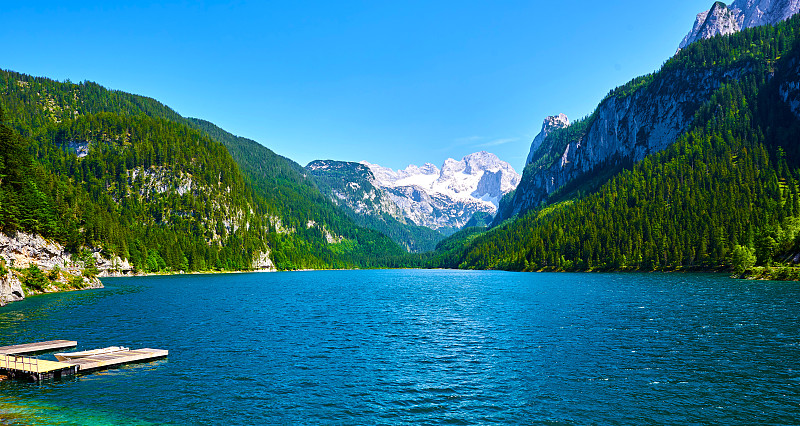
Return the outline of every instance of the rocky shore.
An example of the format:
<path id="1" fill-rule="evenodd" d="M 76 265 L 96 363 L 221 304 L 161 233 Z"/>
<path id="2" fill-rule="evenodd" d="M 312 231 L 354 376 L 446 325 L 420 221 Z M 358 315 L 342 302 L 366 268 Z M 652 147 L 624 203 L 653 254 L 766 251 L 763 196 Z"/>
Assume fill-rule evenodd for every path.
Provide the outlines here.
<path id="1" fill-rule="evenodd" d="M 27 295 L 98 288 L 103 287 L 100 277 L 117 277 L 141 275 L 148 275 L 136 270 L 129 261 L 116 256 L 104 257 L 100 248 L 84 248 L 78 253 L 69 253 L 61 243 L 45 239 L 38 235 L 19 232 L 12 236 L 0 233 L 0 306 L 4 306 L 8 303 L 23 300 Z M 268 248 L 265 252 L 257 253 L 252 262 L 252 269 L 247 271 L 262 272 L 274 272 L 276 268 L 270 257 Z"/>
<path id="2" fill-rule="evenodd" d="M 19 232 L 15 235 L 11 236 L 0 233 L 0 306 L 24 299 L 25 295 L 104 287 L 98 277 L 134 275 L 134 271 L 129 262 L 118 257 L 107 258 L 102 255 L 100 249 L 85 248 L 78 254 L 68 253 L 60 243 L 44 239 L 40 236 Z M 40 280 L 41 285 L 26 285 L 26 281 L 31 281 L 33 275 L 47 278 Z"/>

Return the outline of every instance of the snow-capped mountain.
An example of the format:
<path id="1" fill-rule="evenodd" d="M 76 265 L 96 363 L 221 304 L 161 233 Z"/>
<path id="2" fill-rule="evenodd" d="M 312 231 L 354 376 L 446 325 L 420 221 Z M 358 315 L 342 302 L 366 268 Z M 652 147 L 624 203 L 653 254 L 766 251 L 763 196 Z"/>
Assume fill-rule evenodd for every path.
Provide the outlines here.
<path id="1" fill-rule="evenodd" d="M 800 0 L 735 0 L 728 6 L 721 2 L 715 2 L 709 10 L 698 14 L 692 30 L 687 35 L 680 44 L 679 50 L 698 40 L 710 38 L 716 35 L 728 35 L 747 28 L 770 24 L 775 24 L 792 16 L 800 11 Z"/>
<path id="2" fill-rule="evenodd" d="M 410 165 L 406 169 L 397 171 L 364 161 L 360 162 L 371 169 L 375 177 L 375 185 L 385 189 L 392 201 L 400 207 L 405 217 L 420 225 L 439 230 L 462 228 L 476 212 L 484 212 L 494 216 L 502 196 L 513 190 L 519 184 L 520 176 L 509 164 L 499 159 L 496 155 L 483 151 L 465 156 L 462 160 L 447 159 L 440 169 L 428 162 L 422 166 Z"/>
<path id="3" fill-rule="evenodd" d="M 418 226 L 406 218 L 400 208 L 390 197 L 386 190 L 376 186 L 374 173 L 363 164 L 330 160 L 316 160 L 305 166 L 308 173 L 313 176 L 321 192 L 328 197 L 359 225 L 381 232 L 411 252 L 420 252 L 431 251 L 445 236 L 439 232 L 426 227 Z"/>

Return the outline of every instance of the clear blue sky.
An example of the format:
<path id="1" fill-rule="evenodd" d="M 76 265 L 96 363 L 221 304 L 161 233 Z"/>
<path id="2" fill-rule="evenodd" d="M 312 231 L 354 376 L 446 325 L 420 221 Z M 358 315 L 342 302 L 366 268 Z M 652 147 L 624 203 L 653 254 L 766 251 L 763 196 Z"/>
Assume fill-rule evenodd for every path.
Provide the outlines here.
<path id="1" fill-rule="evenodd" d="M 545 116 L 563 112 L 573 119 L 589 114 L 608 91 L 636 76 L 656 70 L 672 54 L 693 23 L 696 14 L 711 7 L 712 0 L 634 1 L 404 1 L 329 1 L 131 2 L 17 2 L 3 7 L 0 37 L 4 48 L 0 68 L 62 80 L 90 80 L 110 88 L 154 97 L 183 115 L 206 119 L 233 133 L 253 139 L 303 165 L 314 159 L 365 160 L 394 168 L 429 162 L 439 165 L 448 157 L 458 158 L 481 149 L 493 152 L 521 171 L 529 147 Z"/>

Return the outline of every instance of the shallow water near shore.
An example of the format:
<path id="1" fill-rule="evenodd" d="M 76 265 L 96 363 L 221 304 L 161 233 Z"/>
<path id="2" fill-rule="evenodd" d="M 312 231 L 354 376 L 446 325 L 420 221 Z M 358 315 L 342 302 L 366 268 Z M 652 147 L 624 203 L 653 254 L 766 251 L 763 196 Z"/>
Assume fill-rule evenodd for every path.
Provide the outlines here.
<path id="1" fill-rule="evenodd" d="M 676 424 L 699 423 L 740 424 L 792 424 L 800 417 L 800 290 L 798 283 L 740 281 L 713 274 L 613 274 L 519 273 L 471 271 L 384 270 L 380 271 L 320 271 L 261 274 L 193 275 L 104 279 L 104 289 L 32 297 L 0 309 L 0 345 L 56 339 L 78 340 L 80 350 L 116 345 L 169 349 L 168 359 L 40 384 L 0 381 L 0 424 L 490 424 Z"/>

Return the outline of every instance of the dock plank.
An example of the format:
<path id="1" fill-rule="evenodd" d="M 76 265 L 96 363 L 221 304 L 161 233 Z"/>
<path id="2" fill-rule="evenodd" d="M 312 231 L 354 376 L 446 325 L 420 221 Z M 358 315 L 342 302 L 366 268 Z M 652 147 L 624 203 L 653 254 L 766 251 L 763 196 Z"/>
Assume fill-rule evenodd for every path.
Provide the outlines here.
<path id="1" fill-rule="evenodd" d="M 115 352 L 70 360 L 65 362 L 78 367 L 78 371 L 82 373 L 100 369 L 117 367 L 125 364 L 160 359 L 168 356 L 168 351 L 159 349 L 145 348 L 133 350 Z"/>
<path id="2" fill-rule="evenodd" d="M 27 357 L 0 356 L 0 369 L 9 370 L 23 371 L 35 373 L 44 373 L 69 369 L 73 366 L 72 365 L 64 363 Z"/>
<path id="3" fill-rule="evenodd" d="M 48 341 L 6 346 L 0 347 L 0 355 L 5 354 L 16 354 L 20 355 L 52 351 L 77 347 L 77 342 L 68 340 L 51 340 L 53 341 Z"/>

